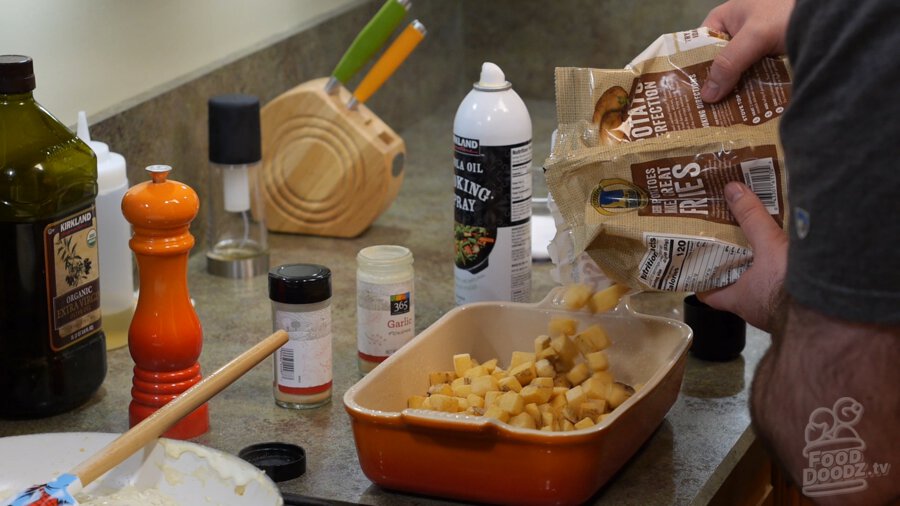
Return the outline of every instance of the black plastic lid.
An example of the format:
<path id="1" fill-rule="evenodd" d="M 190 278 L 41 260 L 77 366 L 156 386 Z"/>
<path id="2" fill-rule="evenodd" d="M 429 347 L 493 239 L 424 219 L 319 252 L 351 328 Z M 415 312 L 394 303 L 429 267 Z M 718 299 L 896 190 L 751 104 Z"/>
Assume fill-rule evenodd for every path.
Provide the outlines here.
<path id="1" fill-rule="evenodd" d="M 27 93 L 33 91 L 36 86 L 35 78 L 33 70 L 33 62 L 31 58 L 23 55 L 0 55 L 0 93 L 5 94 L 10 94 Z"/>
<path id="2" fill-rule="evenodd" d="M 274 301 L 289 304 L 307 304 L 325 301 L 331 297 L 331 271 L 326 267 L 314 264 L 289 264 L 276 267 L 270 270 L 268 275 L 269 285 L 269 298 Z"/>
<path id="3" fill-rule="evenodd" d="M 233 165 L 256 163 L 261 160 L 260 104 L 257 97 L 247 95 L 233 94 L 211 97 L 208 102 L 209 152 L 209 160 L 215 163 Z"/>
<path id="4" fill-rule="evenodd" d="M 292 444 L 277 442 L 268 442 L 251 445 L 241 450 L 238 456 L 266 473 L 274 481 L 279 482 L 296 478 L 304 474 L 306 469 L 306 456 L 303 448 Z"/>
<path id="5" fill-rule="evenodd" d="M 711 361 L 727 361 L 737 358 L 744 349 L 746 340 L 746 322 L 738 316 L 730 312 L 715 309 L 702 302 L 693 294 L 684 299 L 684 322 L 692 328 L 694 334 L 690 352 L 699 359 Z"/>

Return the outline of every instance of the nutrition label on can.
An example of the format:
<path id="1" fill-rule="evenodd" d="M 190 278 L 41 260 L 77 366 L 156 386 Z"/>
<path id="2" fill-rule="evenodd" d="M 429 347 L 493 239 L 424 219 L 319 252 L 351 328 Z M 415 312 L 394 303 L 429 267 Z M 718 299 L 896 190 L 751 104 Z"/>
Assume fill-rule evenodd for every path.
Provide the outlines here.
<path id="1" fill-rule="evenodd" d="M 667 291 L 704 291 L 734 283 L 752 262 L 752 253 L 750 249 L 708 238 L 674 234 L 645 233 L 643 237 L 647 250 L 639 265 L 640 280 L 649 288 Z"/>
<path id="2" fill-rule="evenodd" d="M 530 256 L 531 248 L 530 230 L 532 183 L 531 177 L 532 153 L 532 142 L 503 146 L 482 146 L 478 140 L 454 136 L 455 222 L 454 226 L 456 295 L 457 304 L 484 300 L 501 300 L 528 301 L 530 297 Z"/>

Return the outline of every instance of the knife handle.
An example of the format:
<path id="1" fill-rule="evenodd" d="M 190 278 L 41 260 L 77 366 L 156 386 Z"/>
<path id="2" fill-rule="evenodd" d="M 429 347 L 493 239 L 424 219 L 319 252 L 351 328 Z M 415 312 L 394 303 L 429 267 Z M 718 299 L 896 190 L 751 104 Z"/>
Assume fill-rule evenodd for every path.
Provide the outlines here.
<path id="1" fill-rule="evenodd" d="M 355 109 L 357 105 L 366 102 L 400 66 L 423 39 L 426 33 L 424 25 L 417 20 L 413 20 L 401 33 L 373 66 L 353 93 L 353 97 L 348 104 L 349 109 Z"/>
<path id="2" fill-rule="evenodd" d="M 384 44 L 402 20 L 410 6 L 410 0 L 387 0 L 376 14 L 358 34 L 351 45 L 344 54 L 332 73 L 332 77 L 326 85 L 327 93 L 333 93 L 338 83 L 346 84 Z"/>

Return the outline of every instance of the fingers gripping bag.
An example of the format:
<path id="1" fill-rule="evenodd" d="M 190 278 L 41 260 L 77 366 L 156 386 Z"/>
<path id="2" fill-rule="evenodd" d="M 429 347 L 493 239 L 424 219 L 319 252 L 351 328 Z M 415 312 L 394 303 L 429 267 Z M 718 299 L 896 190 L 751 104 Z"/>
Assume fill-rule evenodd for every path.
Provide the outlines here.
<path id="1" fill-rule="evenodd" d="M 780 227 L 787 227 L 787 178 L 777 125 L 791 94 L 790 68 L 784 58 L 766 58 L 747 70 L 733 92 L 717 104 L 705 104 L 700 98 L 700 90 L 715 56 L 727 42 L 727 36 L 702 28 L 662 36 L 624 69 L 556 68 L 556 84 L 558 127 L 556 141 L 545 166 L 548 187 L 564 223 L 554 242 L 570 241 L 574 257 L 584 252 L 612 279 L 638 289 L 672 291 L 702 291 L 731 284 L 752 264 L 752 252 L 724 198 L 724 187 L 730 181 L 744 182 L 759 198 Z"/>

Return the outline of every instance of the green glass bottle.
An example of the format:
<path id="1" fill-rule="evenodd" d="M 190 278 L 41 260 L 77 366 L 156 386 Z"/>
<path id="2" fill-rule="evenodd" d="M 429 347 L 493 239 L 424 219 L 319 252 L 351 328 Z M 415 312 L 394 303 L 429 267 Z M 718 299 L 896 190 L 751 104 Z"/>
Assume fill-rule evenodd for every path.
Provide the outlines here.
<path id="1" fill-rule="evenodd" d="M 67 411 L 87 401 L 99 387 L 106 374 L 105 338 L 101 328 L 96 213 L 93 205 L 97 192 L 97 161 L 91 149 L 33 99 L 35 84 L 32 59 L 24 56 L 0 54 L 0 253 L 0 397 L 0 417 L 15 418 L 46 416 Z"/>

